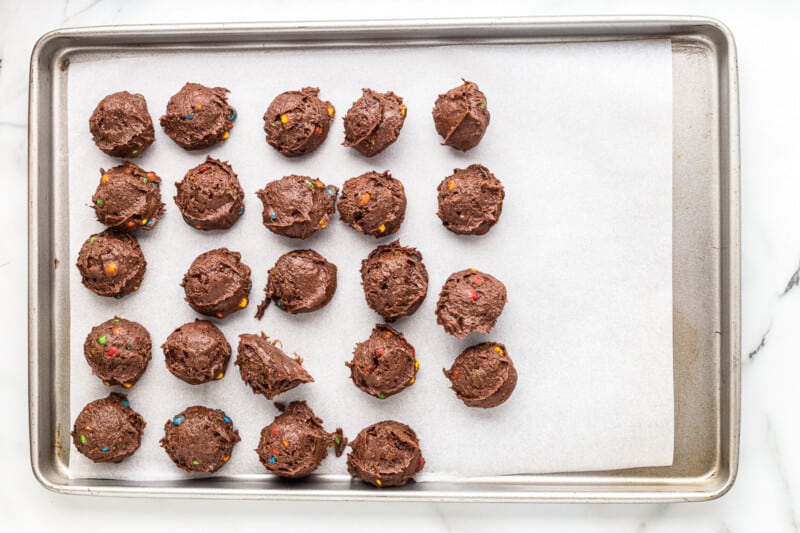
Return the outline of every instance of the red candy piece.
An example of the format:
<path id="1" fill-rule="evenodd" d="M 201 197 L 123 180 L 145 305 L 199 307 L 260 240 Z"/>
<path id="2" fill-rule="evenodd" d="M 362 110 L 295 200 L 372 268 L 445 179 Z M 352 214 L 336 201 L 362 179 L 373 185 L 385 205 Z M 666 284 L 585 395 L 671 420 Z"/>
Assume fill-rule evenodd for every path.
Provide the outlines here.
<path id="1" fill-rule="evenodd" d="M 112 347 L 107 350 L 108 356 L 114 356 L 117 352 L 117 350 L 116 349 Z"/>
<path id="2" fill-rule="evenodd" d="M 271 431 L 272 435 L 274 436 L 278 436 L 280 434 L 280 430 L 277 428 L 273 428 Z"/>
<path id="3" fill-rule="evenodd" d="M 478 296 L 475 290 L 470 290 L 468 294 L 469 298 L 473 301 L 477 301 Z"/>

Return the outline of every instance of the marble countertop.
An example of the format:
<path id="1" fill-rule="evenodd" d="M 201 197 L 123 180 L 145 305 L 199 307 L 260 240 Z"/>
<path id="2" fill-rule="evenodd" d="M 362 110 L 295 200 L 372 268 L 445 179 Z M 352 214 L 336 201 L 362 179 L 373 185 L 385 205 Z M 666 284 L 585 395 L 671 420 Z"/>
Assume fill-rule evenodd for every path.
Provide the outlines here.
<path id="1" fill-rule="evenodd" d="M 156 526 L 181 531 L 264 529 L 346 531 L 360 530 L 483 531 L 487 529 L 565 531 L 797 531 L 800 489 L 800 431 L 795 426 L 795 408 L 800 401 L 800 305 L 800 211 L 797 206 L 800 181 L 797 124 L 800 119 L 800 47 L 795 38 L 800 3 L 769 1 L 740 5 L 723 1 L 581 1 L 437 2 L 408 0 L 395 7 L 379 2 L 207 1 L 182 2 L 91 0 L 24 1 L 0 0 L 0 160 L 3 169 L 0 220 L 6 231 L 0 242 L 0 292 L 6 302 L 0 309 L 0 327 L 5 371 L 0 374 L 0 399 L 6 408 L 0 447 L 5 478 L 0 489 L 0 521 L 8 531 L 46 530 L 95 531 L 101 528 L 130 531 Z M 740 68 L 743 280 L 742 427 L 739 477 L 731 492 L 715 502 L 689 504 L 593 505 L 513 505 L 208 501 L 180 501 L 70 497 L 49 493 L 39 486 L 31 474 L 28 456 L 27 377 L 26 301 L 27 113 L 28 63 L 32 47 L 40 35 L 54 28 L 105 24 L 518 15 L 587 15 L 591 14 L 651 14 L 706 15 L 720 19 L 732 29 L 737 42 Z"/>

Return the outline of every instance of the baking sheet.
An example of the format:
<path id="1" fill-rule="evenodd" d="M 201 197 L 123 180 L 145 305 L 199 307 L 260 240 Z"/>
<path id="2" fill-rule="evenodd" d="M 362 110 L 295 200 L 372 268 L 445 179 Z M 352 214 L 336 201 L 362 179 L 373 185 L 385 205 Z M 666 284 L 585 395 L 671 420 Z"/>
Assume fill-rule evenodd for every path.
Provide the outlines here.
<path id="1" fill-rule="evenodd" d="M 340 424 L 350 438 L 371 422 L 391 417 L 412 425 L 420 436 L 428 465 L 418 481 L 438 477 L 605 469 L 672 464 L 673 443 L 671 264 L 671 57 L 669 41 L 542 45 L 498 45 L 334 50 L 221 53 L 161 53 L 143 58 L 124 54 L 110 59 L 81 58 L 71 64 L 69 77 L 71 350 L 71 410 L 73 419 L 84 404 L 109 392 L 90 372 L 82 356 L 82 343 L 91 326 L 116 314 L 141 322 L 151 333 L 156 348 L 149 370 L 129 393 L 132 405 L 149 421 L 140 451 L 120 465 L 95 465 L 71 452 L 70 476 L 127 479 L 184 478 L 158 446 L 164 422 L 187 405 L 202 404 L 227 410 L 244 439 L 221 474 L 265 474 L 254 453 L 259 431 L 277 412 L 269 401 L 251 394 L 232 365 L 222 381 L 192 387 L 168 374 L 159 346 L 173 328 L 197 316 L 183 301 L 180 277 L 197 254 L 222 245 L 239 250 L 254 272 L 251 301 L 258 302 L 268 269 L 279 255 L 294 248 L 313 247 L 339 266 L 339 290 L 325 310 L 294 318 L 271 308 L 261 323 L 253 318 L 254 306 L 223 321 L 221 326 L 235 350 L 238 333 L 263 330 L 300 354 L 317 381 L 280 396 L 279 400 L 306 399 L 331 428 Z M 185 225 L 171 200 L 175 181 L 205 156 L 180 150 L 156 126 L 156 142 L 137 163 L 162 175 L 167 214 L 153 233 L 140 239 L 149 267 L 140 291 L 119 301 L 97 297 L 82 287 L 73 263 L 83 239 L 101 229 L 87 203 L 99 179 L 98 168 L 118 164 L 91 145 L 87 118 L 102 95 L 121 89 L 144 93 L 156 121 L 171 94 L 188 80 L 229 87 L 239 118 L 229 141 L 209 153 L 232 162 L 246 192 L 246 215 L 229 232 L 201 234 Z M 363 302 L 357 266 L 378 242 L 355 233 L 335 219 L 324 233 L 302 243 L 272 235 L 260 225 L 260 203 L 253 193 L 267 181 L 289 173 L 307 174 L 335 184 L 369 169 L 388 169 L 405 183 L 410 205 L 398 238 L 421 249 L 430 274 L 429 296 L 416 314 L 396 323 L 416 348 L 422 366 L 414 387 L 381 402 L 354 388 L 343 363 L 379 318 Z M 329 140 L 312 156 L 288 161 L 264 145 L 261 116 L 275 93 L 305 85 L 319 85 L 338 110 Z M 484 163 L 505 183 L 507 196 L 501 223 L 482 238 L 456 237 L 442 228 L 436 216 L 436 185 L 447 173 L 476 161 Z M 510 299 L 494 333 L 456 341 L 435 324 L 433 312 L 439 287 L 450 272 L 472 266 L 494 274 L 507 284 Z M 463 348 L 485 338 L 505 342 L 521 376 L 517 389 L 507 404 L 487 412 L 468 409 L 455 398 L 441 372 Z M 337 145 L 342 139 L 340 118 L 365 85 L 403 95 L 410 111 L 399 142 L 371 161 Z M 476 81 L 487 94 L 493 121 L 483 143 L 466 155 L 440 146 L 429 114 L 435 95 L 457 84 L 460 76 Z M 318 472 L 345 473 L 345 460 L 330 458 Z"/>

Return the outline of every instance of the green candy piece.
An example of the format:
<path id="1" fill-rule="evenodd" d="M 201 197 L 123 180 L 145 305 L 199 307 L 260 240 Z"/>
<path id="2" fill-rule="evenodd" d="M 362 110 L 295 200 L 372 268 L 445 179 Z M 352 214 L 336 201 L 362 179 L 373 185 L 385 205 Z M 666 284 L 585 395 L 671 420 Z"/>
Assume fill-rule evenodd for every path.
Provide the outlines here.
<path id="1" fill-rule="evenodd" d="M 80 442 L 85 445 L 87 441 L 86 436 L 83 434 L 81 434 L 80 437 Z"/>
<path id="2" fill-rule="evenodd" d="M 133 156 L 137 155 L 139 152 L 138 148 L 137 150 L 133 150 L 132 153 Z"/>
<path id="3" fill-rule="evenodd" d="M 94 236 L 90 237 L 88 241 L 89 243 L 93 243 L 96 239 L 96 238 L 97 237 Z"/>
<path id="4" fill-rule="evenodd" d="M 383 394 L 380 394 L 379 397 L 379 399 L 383 400 L 384 399 L 387 397 Z"/>
<path id="5" fill-rule="evenodd" d="M 336 437 L 335 440 L 335 444 L 338 445 L 341 443 L 341 439 L 338 437 Z"/>
<path id="6" fill-rule="evenodd" d="M 97 342 L 101 345 L 105 345 L 107 342 L 107 338 L 104 334 L 104 336 L 100 336 L 97 340 Z"/>
<path id="7" fill-rule="evenodd" d="M 147 184 L 148 182 L 149 184 L 149 180 L 146 178 L 142 178 L 143 183 Z"/>
<path id="8" fill-rule="evenodd" d="M 481 109 L 485 109 L 487 106 L 487 104 L 485 100 L 477 105 L 477 107 Z"/>
<path id="9" fill-rule="evenodd" d="M 278 125 L 274 122 L 270 122 L 270 126 L 274 128 L 275 127 Z"/>
<path id="10" fill-rule="evenodd" d="M 198 460 L 193 460 L 192 463 L 192 465 L 196 466 L 200 464 Z"/>
<path id="11" fill-rule="evenodd" d="M 97 199 L 96 201 L 96 205 L 99 207 L 103 207 L 104 203 L 105 202 L 101 199 Z"/>

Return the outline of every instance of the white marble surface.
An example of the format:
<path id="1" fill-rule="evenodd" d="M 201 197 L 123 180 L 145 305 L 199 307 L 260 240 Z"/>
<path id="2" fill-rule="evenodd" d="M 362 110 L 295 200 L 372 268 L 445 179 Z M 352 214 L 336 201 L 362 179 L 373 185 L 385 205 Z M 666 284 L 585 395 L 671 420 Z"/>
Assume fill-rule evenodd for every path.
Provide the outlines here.
<path id="1" fill-rule="evenodd" d="M 0 531 L 20 531 L 49 529 L 130 531 L 164 526 L 176 530 L 262 530 L 390 531 L 395 529 L 429 531 L 541 530 L 546 531 L 797 531 L 800 500 L 800 438 L 795 407 L 800 399 L 800 288 L 800 209 L 796 208 L 800 185 L 800 137 L 795 126 L 800 119 L 800 48 L 795 37 L 800 3 L 769 1 L 757 3 L 713 1 L 616 1 L 594 2 L 571 0 L 529 3 L 520 1 L 456 3 L 409 0 L 393 8 L 389 2 L 289 2 L 285 0 L 238 2 L 190 2 L 86 0 L 28 1 L 1 0 L 0 7 L 0 159 L 3 168 L 0 219 L 4 233 L 0 241 L 0 334 L 4 372 L 0 373 L 0 405 L 5 406 L 0 442 L 3 476 L 0 486 Z M 122 23 L 230 21 L 512 15 L 625 14 L 635 13 L 709 15 L 723 20 L 737 38 L 740 69 L 742 149 L 743 330 L 742 413 L 741 461 L 738 480 L 729 494 L 717 501 L 700 504 L 641 505 L 486 505 L 167 501 L 70 497 L 48 493 L 38 485 L 31 474 L 28 460 L 26 310 L 26 139 L 28 60 L 34 41 L 46 31 L 59 27 Z"/>

